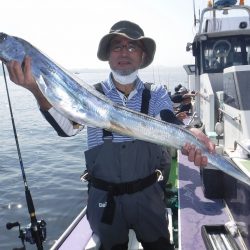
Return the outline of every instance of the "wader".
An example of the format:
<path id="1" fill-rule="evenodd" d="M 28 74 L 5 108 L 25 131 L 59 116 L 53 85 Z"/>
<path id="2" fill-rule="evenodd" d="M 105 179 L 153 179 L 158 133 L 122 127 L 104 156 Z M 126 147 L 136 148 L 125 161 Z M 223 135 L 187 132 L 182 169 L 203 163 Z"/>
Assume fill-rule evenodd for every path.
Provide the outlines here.
<path id="1" fill-rule="evenodd" d="M 104 134 L 104 143 L 85 152 L 86 165 L 88 173 L 90 177 L 89 184 L 89 192 L 87 210 L 87 216 L 92 229 L 100 238 L 102 245 L 101 249 L 110 250 L 127 249 L 129 228 L 135 231 L 137 239 L 141 242 L 145 250 L 150 249 L 154 250 L 173 249 L 169 242 L 168 224 L 165 218 L 165 206 L 163 200 L 163 191 L 157 181 L 158 175 L 156 170 L 162 168 L 162 162 L 164 151 L 157 145 L 139 140 L 117 143 L 113 143 L 111 139 L 105 139 L 106 131 Z"/>

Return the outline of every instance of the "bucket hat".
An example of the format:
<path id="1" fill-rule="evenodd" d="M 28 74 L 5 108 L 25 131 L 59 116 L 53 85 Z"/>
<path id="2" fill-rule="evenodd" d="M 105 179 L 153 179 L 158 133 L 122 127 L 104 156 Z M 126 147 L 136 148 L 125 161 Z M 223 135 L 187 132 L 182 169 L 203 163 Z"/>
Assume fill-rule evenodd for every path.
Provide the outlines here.
<path id="1" fill-rule="evenodd" d="M 181 87 L 178 92 L 178 93 L 182 93 L 183 94 L 188 93 L 188 91 L 185 87 Z"/>
<path id="2" fill-rule="evenodd" d="M 138 40 L 142 41 L 146 55 L 142 64 L 139 68 L 144 68 L 151 64 L 153 60 L 156 48 L 156 45 L 154 40 L 148 37 L 144 37 L 144 32 L 139 25 L 129 21 L 124 20 L 116 23 L 112 26 L 108 34 L 103 37 L 100 41 L 98 49 L 97 56 L 100 60 L 105 61 L 107 61 L 109 56 L 109 48 L 110 42 L 112 38 L 118 35 L 125 37 L 132 40 Z"/>

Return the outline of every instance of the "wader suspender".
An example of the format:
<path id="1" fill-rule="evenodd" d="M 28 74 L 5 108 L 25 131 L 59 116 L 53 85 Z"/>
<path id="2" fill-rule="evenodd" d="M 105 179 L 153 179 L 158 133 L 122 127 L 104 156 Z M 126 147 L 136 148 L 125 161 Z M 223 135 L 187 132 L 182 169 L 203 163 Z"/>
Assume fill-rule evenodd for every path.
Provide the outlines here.
<path id="1" fill-rule="evenodd" d="M 158 172 L 154 172 L 154 173 L 142 179 L 139 179 L 131 182 L 121 183 L 110 183 L 100 179 L 94 177 L 89 175 L 89 179 L 88 179 L 92 186 L 99 189 L 107 191 L 107 204 L 103 212 L 101 221 L 106 224 L 112 224 L 115 210 L 115 205 L 114 196 L 116 195 L 131 194 L 142 190 L 149 186 L 150 186 L 158 180 Z M 144 85 L 145 87 L 142 94 L 141 113 L 148 114 L 149 107 L 149 103 L 151 96 L 150 90 L 152 83 L 145 83 Z M 94 85 L 96 90 L 103 94 L 104 94 L 102 87 L 100 82 Z M 103 129 L 103 138 L 108 136 L 112 136 L 112 132 Z"/>
<path id="2" fill-rule="evenodd" d="M 101 83 L 98 83 L 94 85 L 94 87 L 96 90 L 104 95 L 105 95 L 105 94 L 102 87 Z M 103 129 L 103 138 L 110 136 L 112 137 L 113 136 L 112 132 L 111 132 L 107 130 Z"/>

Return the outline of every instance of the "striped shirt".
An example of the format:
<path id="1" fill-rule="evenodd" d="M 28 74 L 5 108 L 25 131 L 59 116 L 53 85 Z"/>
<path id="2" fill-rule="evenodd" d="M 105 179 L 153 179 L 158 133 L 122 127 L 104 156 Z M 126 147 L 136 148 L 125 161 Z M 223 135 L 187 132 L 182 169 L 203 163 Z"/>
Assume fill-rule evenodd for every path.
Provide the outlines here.
<path id="1" fill-rule="evenodd" d="M 135 83 L 135 87 L 128 97 L 123 94 L 117 90 L 112 80 L 111 73 L 108 79 L 101 83 L 103 90 L 105 94 L 109 99 L 118 104 L 135 111 L 140 112 L 141 108 L 142 97 L 142 93 L 145 87 L 143 83 L 138 76 Z M 148 115 L 155 117 L 160 119 L 160 112 L 163 110 L 169 110 L 173 111 L 172 103 L 170 98 L 166 90 L 163 86 L 159 85 L 151 85 L 151 96 L 149 106 Z M 56 122 L 67 136 L 71 136 L 76 134 L 82 130 L 83 126 L 78 127 L 74 127 L 71 121 L 64 117 L 53 108 L 48 111 Z M 99 128 L 87 127 L 88 148 L 92 148 L 99 145 L 103 143 L 103 130 Z M 118 142 L 131 141 L 135 139 L 129 137 L 114 133 L 112 133 L 113 137 L 112 140 L 114 143 Z"/>

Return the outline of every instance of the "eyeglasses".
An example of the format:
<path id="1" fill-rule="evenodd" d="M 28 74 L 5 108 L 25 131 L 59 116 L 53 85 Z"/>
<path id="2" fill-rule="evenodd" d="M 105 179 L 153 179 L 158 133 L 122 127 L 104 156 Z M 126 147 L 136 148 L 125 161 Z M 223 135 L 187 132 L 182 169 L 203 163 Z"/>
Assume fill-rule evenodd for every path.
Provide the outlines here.
<path id="1" fill-rule="evenodd" d="M 130 43 L 126 45 L 121 44 L 117 43 L 119 44 L 114 44 L 112 45 L 111 43 L 110 50 L 113 52 L 120 52 L 124 49 L 122 48 L 126 48 L 126 50 L 130 53 L 134 53 L 142 49 L 142 48 L 139 44 L 135 43 Z"/>

